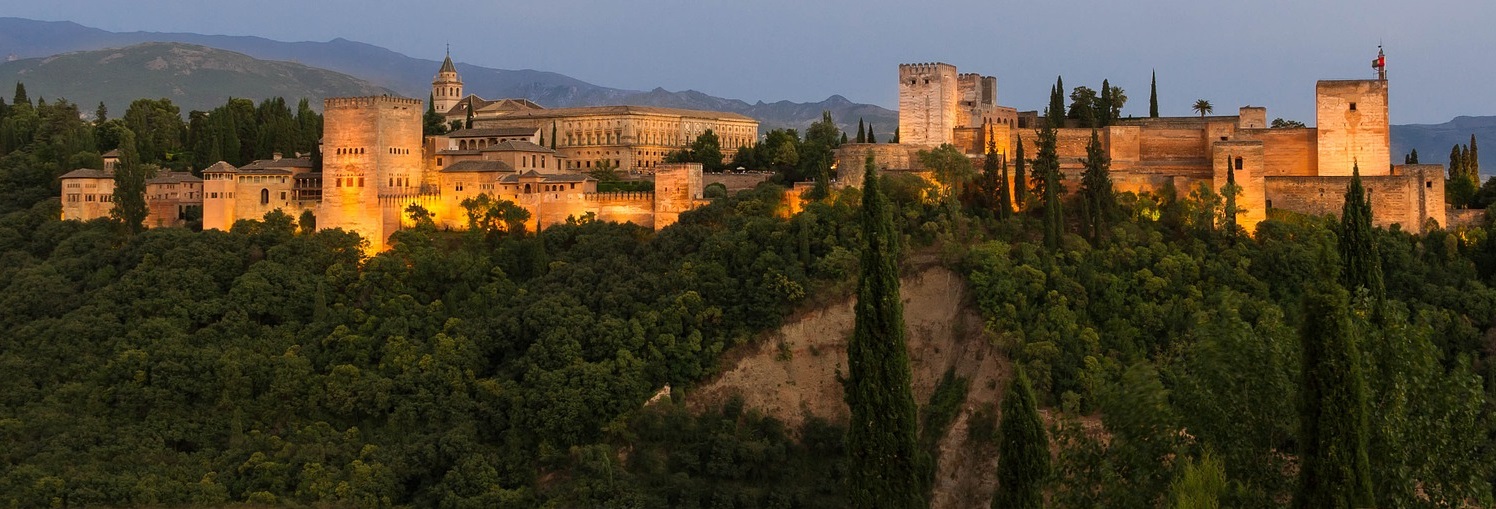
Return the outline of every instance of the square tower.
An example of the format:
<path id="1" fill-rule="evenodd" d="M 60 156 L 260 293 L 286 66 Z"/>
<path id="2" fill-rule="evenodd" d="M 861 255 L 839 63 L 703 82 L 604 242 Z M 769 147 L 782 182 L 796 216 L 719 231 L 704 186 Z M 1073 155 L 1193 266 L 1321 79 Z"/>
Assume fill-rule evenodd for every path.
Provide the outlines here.
<path id="1" fill-rule="evenodd" d="M 1350 176 L 1354 165 L 1358 165 L 1363 176 L 1386 175 L 1390 173 L 1390 133 L 1388 113 L 1388 88 L 1385 80 L 1325 80 L 1316 83 L 1316 111 L 1318 174 L 1322 176 Z"/>
<path id="2" fill-rule="evenodd" d="M 953 138 L 953 129 L 958 126 L 958 78 L 955 66 L 943 63 L 923 63 L 919 64 L 900 64 L 899 69 L 899 134 L 901 143 L 917 145 L 938 145 L 951 142 Z"/>
<path id="3" fill-rule="evenodd" d="M 316 215 L 318 229 L 340 228 L 357 233 L 369 242 L 368 253 L 383 251 L 388 235 L 398 228 L 399 213 L 386 214 L 380 198 L 414 194 L 422 179 L 422 116 L 426 105 L 420 100 L 387 96 L 325 99 L 324 117 L 322 200 Z"/>

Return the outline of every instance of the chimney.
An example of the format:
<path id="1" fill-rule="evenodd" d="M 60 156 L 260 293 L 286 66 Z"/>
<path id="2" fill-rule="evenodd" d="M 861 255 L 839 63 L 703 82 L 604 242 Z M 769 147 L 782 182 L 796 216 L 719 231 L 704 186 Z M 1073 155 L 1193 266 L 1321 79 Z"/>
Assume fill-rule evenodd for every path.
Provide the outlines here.
<path id="1" fill-rule="evenodd" d="M 272 157 L 272 161 L 277 161 L 281 160 L 283 156 L 281 152 L 273 152 Z"/>

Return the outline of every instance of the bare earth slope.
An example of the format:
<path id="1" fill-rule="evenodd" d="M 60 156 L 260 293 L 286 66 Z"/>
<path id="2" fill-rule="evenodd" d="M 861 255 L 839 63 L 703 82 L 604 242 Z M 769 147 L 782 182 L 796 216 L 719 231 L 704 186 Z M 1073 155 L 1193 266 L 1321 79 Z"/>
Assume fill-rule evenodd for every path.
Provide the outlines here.
<path id="1" fill-rule="evenodd" d="M 942 267 L 921 269 L 902 278 L 902 292 L 916 403 L 924 404 L 948 368 L 971 382 L 967 400 L 941 444 L 933 508 L 985 507 L 995 486 L 995 449 L 967 442 L 967 428 L 972 412 L 987 405 L 997 405 L 1009 375 L 1009 365 L 984 333 L 982 318 L 967 303 L 967 288 L 960 276 Z M 688 405 L 697 410 L 719 404 L 733 395 L 742 395 L 746 404 L 797 428 L 809 414 L 844 424 L 849 414 L 837 375 L 846 369 L 846 343 L 852 332 L 855 297 L 798 315 L 777 331 L 728 355 L 729 365 L 719 377 L 687 395 Z"/>

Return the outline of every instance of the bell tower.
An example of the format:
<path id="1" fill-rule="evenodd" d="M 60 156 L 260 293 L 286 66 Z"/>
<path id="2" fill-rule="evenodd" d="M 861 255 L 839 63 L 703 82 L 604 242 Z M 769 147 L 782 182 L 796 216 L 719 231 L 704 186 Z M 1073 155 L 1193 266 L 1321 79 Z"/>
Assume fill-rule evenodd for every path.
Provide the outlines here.
<path id="1" fill-rule="evenodd" d="M 434 108 L 438 114 L 444 115 L 463 98 L 463 84 L 450 57 L 450 48 L 448 48 L 447 54 L 438 73 L 432 83 L 432 99 Z"/>

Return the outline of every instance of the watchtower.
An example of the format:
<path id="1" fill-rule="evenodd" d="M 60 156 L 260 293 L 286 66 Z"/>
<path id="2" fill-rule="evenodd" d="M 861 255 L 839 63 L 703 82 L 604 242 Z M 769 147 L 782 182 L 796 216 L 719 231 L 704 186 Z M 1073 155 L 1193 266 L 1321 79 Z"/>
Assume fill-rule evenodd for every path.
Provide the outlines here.
<path id="1" fill-rule="evenodd" d="M 953 138 L 953 129 L 958 126 L 958 104 L 959 100 L 957 68 L 953 65 L 942 63 L 920 63 L 916 64 L 900 64 L 899 69 L 899 134 L 901 143 L 919 145 L 938 145 L 951 142 Z M 992 92 L 995 97 L 995 81 Z"/>
<path id="2" fill-rule="evenodd" d="M 380 197 L 412 194 L 418 189 L 422 175 L 422 129 L 423 101 L 391 96 L 328 98 L 324 104 L 324 121 L 322 199 L 317 215 L 319 229 L 341 228 L 358 233 L 368 241 L 370 253 L 383 250 L 387 236 L 398 227 L 398 213 L 390 217 L 382 211 Z"/>

